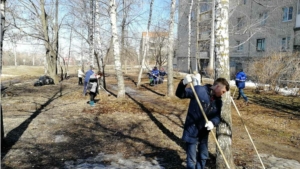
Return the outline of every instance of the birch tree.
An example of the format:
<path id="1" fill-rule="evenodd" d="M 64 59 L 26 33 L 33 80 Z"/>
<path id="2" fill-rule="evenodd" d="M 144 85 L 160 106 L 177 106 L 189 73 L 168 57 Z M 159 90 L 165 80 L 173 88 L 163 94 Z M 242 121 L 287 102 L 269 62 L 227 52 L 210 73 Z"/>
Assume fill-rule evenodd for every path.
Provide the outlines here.
<path id="1" fill-rule="evenodd" d="M 214 68 L 214 55 L 215 57 L 214 48 L 215 35 L 214 31 L 215 27 L 214 29 L 215 23 L 215 0 L 212 0 L 212 6 L 211 17 L 212 15 L 211 24 L 211 30 L 210 45 L 210 56 L 209 63 L 208 67 L 209 65 L 208 69 L 212 72 L 212 71 Z"/>
<path id="2" fill-rule="evenodd" d="M 88 40 L 89 44 L 89 56 L 90 64 L 94 66 L 94 31 L 95 21 L 94 4 L 94 0 L 90 0 L 89 19 L 88 30 L 89 42 Z"/>
<path id="3" fill-rule="evenodd" d="M 116 5 L 115 0 L 110 0 L 110 15 L 112 35 L 113 51 L 115 65 L 115 69 L 118 83 L 118 92 L 117 97 L 120 98 L 125 98 L 125 88 L 123 75 L 122 71 L 122 67 L 120 57 L 120 53 L 119 44 L 117 27 L 116 20 L 117 19 L 116 14 Z"/>
<path id="4" fill-rule="evenodd" d="M 146 35 L 146 39 L 145 46 L 143 48 L 143 53 L 141 67 L 138 78 L 137 87 L 139 87 L 140 86 L 142 74 L 145 63 L 145 60 L 148 49 L 149 33 L 151 23 L 152 15 L 152 9 L 154 1 L 155 0 L 151 0 L 150 5 L 149 19 L 148 22 Z"/>
<path id="5" fill-rule="evenodd" d="M 229 45 L 228 22 L 228 18 L 229 0 L 216 0 L 216 6 L 215 17 L 216 21 L 215 30 L 215 51 L 216 55 L 215 66 L 215 78 L 221 77 L 225 78 L 230 82 L 229 51 Z M 226 94 L 222 97 L 223 103 L 221 114 L 221 122 L 217 128 L 217 138 L 221 148 L 229 164 L 231 169 L 234 169 L 235 167 L 233 160 L 232 149 L 231 150 L 232 142 L 232 126 L 231 111 L 230 92 L 226 92 Z M 217 159 L 216 157 L 217 168 L 226 168 L 224 160 L 220 152 L 217 149 Z"/>
<path id="6" fill-rule="evenodd" d="M 187 54 L 188 62 L 188 69 L 189 73 L 192 73 L 191 62 L 191 26 L 192 12 L 194 1 L 192 0 L 190 1 L 190 5 L 188 17 L 188 50 Z"/>
<path id="7" fill-rule="evenodd" d="M 176 4 L 176 0 L 172 0 L 171 3 L 170 19 L 169 26 L 169 35 L 168 52 L 168 63 L 167 61 L 168 66 L 167 70 L 168 74 L 167 80 L 167 95 L 170 97 L 174 96 L 173 76 L 173 63 L 174 51 L 173 47 L 174 43 L 174 19 Z"/>
<path id="8" fill-rule="evenodd" d="M 99 80 L 99 84 L 104 87 L 105 87 L 105 81 L 104 66 L 103 59 L 104 55 L 103 55 L 101 38 L 100 33 L 101 24 L 99 23 L 100 21 L 100 4 L 98 0 L 96 0 L 95 5 L 95 25 L 94 44 L 95 56 L 98 68 L 103 74 L 104 75 L 102 79 L 101 77 Z"/>
<path id="9" fill-rule="evenodd" d="M 1 60 L 0 69 L 0 74 L 2 77 L 2 63 L 3 47 L 3 42 L 5 30 L 4 28 L 5 24 L 5 8 L 6 0 L 1 0 L 0 8 L 1 12 L 0 14 L 1 16 L 1 22 L 0 20 L 1 24 L 0 29 L 1 29 L 0 34 L 0 62 Z M 1 147 L 2 147 L 4 139 L 4 132 L 3 117 L 2 106 L 2 102 L 0 99 L 1 115 Z M 1 94 L 2 92 L 2 84 L 1 86 Z"/>

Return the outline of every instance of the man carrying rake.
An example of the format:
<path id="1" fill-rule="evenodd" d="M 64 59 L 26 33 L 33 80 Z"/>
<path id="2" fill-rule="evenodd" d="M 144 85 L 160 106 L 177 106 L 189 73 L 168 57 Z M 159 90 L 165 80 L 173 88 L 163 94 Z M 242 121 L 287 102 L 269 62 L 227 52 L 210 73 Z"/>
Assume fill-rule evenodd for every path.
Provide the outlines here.
<path id="1" fill-rule="evenodd" d="M 220 123 L 221 115 L 222 102 L 221 97 L 225 92 L 229 91 L 229 85 L 228 81 L 224 78 L 219 78 L 214 81 L 213 85 L 208 84 L 203 86 L 198 85 L 194 86 L 195 92 L 197 96 L 195 96 L 193 91 L 191 87 L 186 88 L 187 84 L 192 84 L 192 75 L 188 74 L 178 85 L 176 92 L 176 96 L 182 99 L 189 98 L 190 102 L 186 119 L 185 121 L 183 134 L 182 139 L 186 142 L 187 164 L 187 169 L 205 169 L 206 160 L 208 159 L 208 137 L 210 130 L 211 130 Z M 207 123 L 204 117 L 197 102 L 196 97 L 198 97 L 204 110 L 208 120 Z"/>

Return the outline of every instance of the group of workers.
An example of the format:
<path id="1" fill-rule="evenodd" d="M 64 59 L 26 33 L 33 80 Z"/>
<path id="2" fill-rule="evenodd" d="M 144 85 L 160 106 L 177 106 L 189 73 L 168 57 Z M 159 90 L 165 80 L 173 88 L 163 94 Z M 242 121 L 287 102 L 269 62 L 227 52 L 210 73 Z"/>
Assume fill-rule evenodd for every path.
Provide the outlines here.
<path id="1" fill-rule="evenodd" d="M 168 75 L 167 74 L 162 66 L 159 71 L 158 68 L 156 66 L 148 73 L 149 77 L 149 79 L 150 83 L 149 81 L 150 86 L 152 86 L 163 83 L 164 79 L 164 76 Z"/>
<path id="2" fill-rule="evenodd" d="M 176 90 L 176 96 L 181 99 L 188 98 L 190 101 L 186 118 L 183 129 L 183 134 L 182 138 L 186 145 L 186 169 L 205 169 L 206 161 L 209 157 L 208 150 L 208 138 L 210 131 L 214 129 L 221 121 L 222 95 L 229 91 L 229 82 L 224 78 L 219 78 L 215 80 L 213 84 L 201 85 L 200 76 L 199 72 L 194 72 L 194 74 L 187 74 L 179 83 Z M 90 95 L 90 104 L 93 106 L 98 90 L 98 79 L 103 76 L 101 72 L 94 73 L 92 65 L 89 70 L 84 74 L 81 69 L 78 72 L 79 81 L 78 84 L 82 86 L 82 78 L 85 77 L 84 84 L 84 94 L 89 93 Z M 151 72 L 149 72 L 150 85 L 154 85 L 162 83 L 165 75 L 167 74 L 162 67 L 158 70 L 156 65 Z M 242 70 L 236 74 L 236 85 L 239 90 L 238 100 L 241 96 L 248 102 L 247 98 L 244 94 L 243 89 L 245 86 L 246 75 Z M 197 104 L 197 97 L 202 102 Z M 200 110 L 200 104 L 203 108 L 204 112 Z M 205 121 L 204 113 L 208 117 Z M 193 86 L 194 90 L 192 89 L 191 85 Z"/>

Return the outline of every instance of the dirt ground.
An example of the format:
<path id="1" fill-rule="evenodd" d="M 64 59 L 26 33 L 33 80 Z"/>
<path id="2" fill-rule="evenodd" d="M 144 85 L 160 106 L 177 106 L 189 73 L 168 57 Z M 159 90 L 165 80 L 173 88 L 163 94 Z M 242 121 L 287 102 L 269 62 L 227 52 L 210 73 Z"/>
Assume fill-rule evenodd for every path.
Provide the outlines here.
<path id="1" fill-rule="evenodd" d="M 166 97 L 167 83 L 152 87 L 148 85 L 146 76 L 142 80 L 143 85 L 139 88 L 134 87 L 138 79 L 135 74 L 125 74 L 126 99 L 122 100 L 117 99 L 117 83 L 116 78 L 112 73 L 106 76 L 107 88 L 112 96 L 108 96 L 103 90 L 96 98 L 98 100 L 95 107 L 91 107 L 86 103 L 89 98 L 82 95 L 82 86 L 77 85 L 77 79 L 75 75 L 57 85 L 34 87 L 33 84 L 37 76 L 19 76 L 7 78 L 1 78 L 2 82 L 14 79 L 18 79 L 15 84 L 10 86 L 6 91 L 6 95 L 2 99 L 5 139 L 5 143 L 1 150 L 1 167 L 5 169 L 38 168 L 64 168 L 64 161 L 83 159 L 96 156 L 100 152 L 111 154 L 122 153 L 125 158 L 143 156 L 147 159 L 159 159 L 161 165 L 167 168 L 179 169 L 184 168 L 185 155 L 184 144 L 180 139 L 189 101 Z M 245 93 L 249 96 L 251 103 L 247 106 L 240 100 L 235 100 L 245 123 L 253 139 L 259 153 L 264 154 L 270 154 L 278 157 L 300 161 L 300 111 L 300 98 L 277 95 L 273 93 L 254 93 L 252 89 L 246 89 Z M 257 162 L 254 150 L 238 114 L 232 105 L 233 136 L 232 147 L 235 165 L 253 169 Z M 214 168 L 214 158 L 216 146 L 210 137 L 209 148 L 212 155 L 208 163 L 208 168 Z M 175 89 L 180 78 L 174 78 Z"/>

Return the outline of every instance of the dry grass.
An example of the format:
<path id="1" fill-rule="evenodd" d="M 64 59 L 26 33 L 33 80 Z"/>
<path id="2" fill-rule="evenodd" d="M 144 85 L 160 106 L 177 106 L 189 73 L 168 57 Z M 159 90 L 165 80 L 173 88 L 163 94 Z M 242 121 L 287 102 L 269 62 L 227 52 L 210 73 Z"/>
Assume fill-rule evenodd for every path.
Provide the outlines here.
<path id="1" fill-rule="evenodd" d="M 135 86 L 137 74 L 125 75 L 125 85 L 127 89 L 131 89 L 136 92 L 127 92 L 126 98 L 121 100 L 115 97 L 117 84 L 115 76 L 110 73 L 107 77 L 107 87 L 112 96 L 108 96 L 103 90 L 96 98 L 98 101 L 95 107 L 91 108 L 86 102 L 89 96 L 82 96 L 82 86 L 77 86 L 77 77 L 72 77 L 59 85 L 35 87 L 31 84 L 26 83 L 16 86 L 11 86 L 8 90 L 16 95 L 3 98 L 2 103 L 4 111 L 4 129 L 8 140 L 13 142 L 2 163 L 2 168 L 27 168 L 33 166 L 37 168 L 63 168 L 65 161 L 93 157 L 102 152 L 109 154 L 121 153 L 126 157 L 144 156 L 148 160 L 154 158 L 161 159 L 160 163 L 167 168 L 184 169 L 182 163 L 185 159 L 184 143 L 180 140 L 187 111 L 189 100 L 182 100 L 175 97 L 166 97 L 167 90 L 166 83 L 151 87 L 147 84 L 148 80 L 146 74 L 142 80 L 143 85 L 138 90 Z M 299 103 L 299 99 L 294 99 L 289 108 L 284 106 L 291 98 L 274 95 L 266 96 L 262 94 L 253 94 L 251 90 L 245 90 L 246 94 L 250 97 L 252 104 L 245 106 L 242 100 L 236 101 L 248 128 L 260 153 L 271 154 L 280 157 L 299 160 L 299 141 L 300 137 L 299 128 L 299 115 L 291 113 L 300 111 L 293 108 Z M 236 165 L 248 167 L 252 165 L 254 151 L 237 114 L 232 107 L 233 135 L 233 151 Z M 62 135 L 66 138 L 67 142 L 55 142 L 55 138 Z M 215 155 L 215 145 L 210 139 L 210 152 Z M 180 78 L 175 78 L 174 83 L 174 91 Z M 211 80 L 204 79 L 204 83 L 211 83 Z M 208 165 L 210 165 L 213 159 L 209 159 Z"/>

